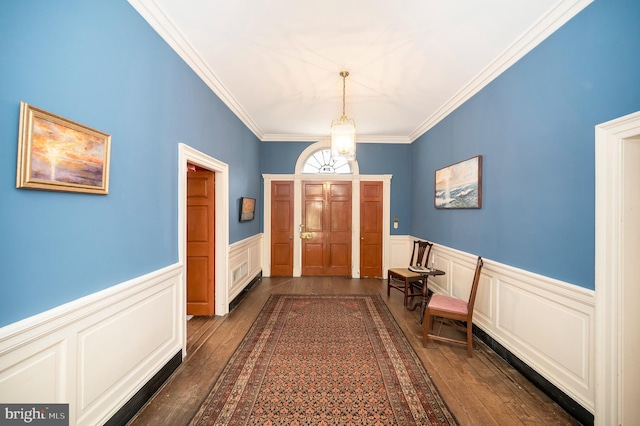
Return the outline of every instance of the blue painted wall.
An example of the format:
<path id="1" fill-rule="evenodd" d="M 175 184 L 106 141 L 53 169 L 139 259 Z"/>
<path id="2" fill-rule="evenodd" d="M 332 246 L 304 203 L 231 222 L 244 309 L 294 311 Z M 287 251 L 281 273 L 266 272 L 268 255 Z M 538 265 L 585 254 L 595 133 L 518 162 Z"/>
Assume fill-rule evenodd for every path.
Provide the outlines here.
<path id="1" fill-rule="evenodd" d="M 261 172 L 264 174 L 291 174 L 295 173 L 295 166 L 299 156 L 312 143 L 308 142 L 261 142 Z"/>
<path id="2" fill-rule="evenodd" d="M 360 174 L 393 174 L 391 181 L 391 221 L 395 215 L 399 218 L 399 229 L 393 229 L 392 222 L 390 224 L 392 235 L 405 235 L 409 233 L 411 228 L 411 194 L 409 190 L 411 183 L 411 146 L 407 144 L 376 144 L 358 143 L 356 153 Z M 293 174 L 295 170 L 295 165 L 300 155 L 311 143 L 293 142 L 262 142 L 261 147 L 261 169 L 264 174 Z"/>
<path id="3" fill-rule="evenodd" d="M 407 144 L 358 144 L 357 152 L 360 174 L 392 174 L 390 193 L 390 235 L 409 235 L 411 228 L 411 213 L 413 208 L 419 208 L 413 203 L 409 189 L 414 184 L 421 185 L 413 180 L 413 174 L 411 156 L 411 145 Z M 399 224 L 398 230 L 393 228 L 393 217 L 398 216 Z M 422 167 L 419 163 L 416 167 Z"/>
<path id="4" fill-rule="evenodd" d="M 30 0 L 4 3 L 0 15 L 0 266 L 2 271 L 0 306 L 0 326 L 10 323 L 171 264 L 177 262 L 177 195 L 178 143 L 183 142 L 229 165 L 230 243 L 260 233 L 260 221 L 239 224 L 238 200 L 242 196 L 261 197 L 259 141 L 152 29 L 125 0 L 92 2 L 81 0 Z M 110 193 L 106 196 L 16 189 L 15 184 L 20 100 L 108 133 L 112 135 Z"/>
<path id="5" fill-rule="evenodd" d="M 412 144 L 415 180 L 425 184 L 412 186 L 413 198 L 428 200 L 423 211 L 413 206 L 412 234 L 445 245 L 594 290 L 594 215 L 595 187 L 594 126 L 640 109 L 640 2 L 629 0 L 597 0 L 466 103 Z M 437 210 L 432 206 L 434 170 L 479 154 L 483 155 L 483 207 L 479 210 Z"/>
<path id="6" fill-rule="evenodd" d="M 0 326 L 26 317 L 162 267 L 177 262 L 177 144 L 182 141 L 230 165 L 230 244 L 261 232 L 262 221 L 237 222 L 240 196 L 256 197 L 261 208 L 261 173 L 291 173 L 298 155 L 309 144 L 261 143 L 124 0 L 104 2 L 32 0 L 5 4 L 0 15 L 0 265 L 3 272 L 0 302 Z M 357 149 L 362 174 L 392 174 L 392 216 L 399 216 L 400 226 L 393 234 L 409 234 L 591 289 L 594 285 L 594 125 L 640 109 L 640 4 L 632 0 L 598 0 L 412 145 L 362 144 Z M 20 100 L 112 134 L 110 195 L 102 196 L 15 189 L 19 105 Z M 432 207 L 434 170 L 478 154 L 484 155 L 483 208 L 479 210 L 437 210 Z"/>

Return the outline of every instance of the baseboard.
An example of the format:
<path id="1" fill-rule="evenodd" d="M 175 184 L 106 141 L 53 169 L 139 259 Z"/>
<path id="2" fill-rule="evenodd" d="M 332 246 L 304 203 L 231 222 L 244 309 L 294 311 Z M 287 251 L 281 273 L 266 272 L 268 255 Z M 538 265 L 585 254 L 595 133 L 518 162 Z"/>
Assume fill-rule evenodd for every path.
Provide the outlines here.
<path id="1" fill-rule="evenodd" d="M 474 335 L 519 372 L 554 401 L 575 419 L 585 426 L 594 426 L 594 415 L 587 410 L 561 390 L 550 382 L 521 360 L 481 329 L 474 325 L 473 330 Z"/>
<path id="2" fill-rule="evenodd" d="M 247 293 L 257 282 L 261 280 L 262 276 L 262 272 L 261 272 L 253 278 L 243 289 L 229 304 L 229 312 L 231 312 L 241 301 Z"/>
<path id="3" fill-rule="evenodd" d="M 118 411 L 105 424 L 105 426 L 117 426 L 126 425 L 151 398 L 172 374 L 182 363 L 182 352 L 180 351 L 170 360 Z"/>

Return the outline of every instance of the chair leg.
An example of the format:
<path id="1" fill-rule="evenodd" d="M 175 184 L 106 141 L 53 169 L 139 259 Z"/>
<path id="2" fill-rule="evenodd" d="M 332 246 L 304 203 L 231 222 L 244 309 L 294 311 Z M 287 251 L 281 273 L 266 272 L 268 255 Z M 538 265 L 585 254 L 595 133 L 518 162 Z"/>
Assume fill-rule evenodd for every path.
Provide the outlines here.
<path id="1" fill-rule="evenodd" d="M 390 295 L 390 291 L 391 285 L 390 286 L 391 280 L 391 275 L 392 274 L 388 273 L 387 286 L 387 294 L 388 298 Z"/>
<path id="2" fill-rule="evenodd" d="M 428 335 L 431 325 L 431 316 L 429 313 L 428 308 L 425 312 L 425 319 L 423 322 L 423 342 L 422 340 L 423 347 L 427 347 Z"/>
<path id="3" fill-rule="evenodd" d="M 472 328 L 472 324 L 468 323 L 467 324 L 467 345 L 468 357 L 472 359 L 472 353 L 473 345 L 472 347 L 473 341 Z"/>
<path id="4" fill-rule="evenodd" d="M 404 306 L 407 307 L 408 302 L 409 284 L 409 283 L 407 279 L 405 279 L 404 290 Z"/>

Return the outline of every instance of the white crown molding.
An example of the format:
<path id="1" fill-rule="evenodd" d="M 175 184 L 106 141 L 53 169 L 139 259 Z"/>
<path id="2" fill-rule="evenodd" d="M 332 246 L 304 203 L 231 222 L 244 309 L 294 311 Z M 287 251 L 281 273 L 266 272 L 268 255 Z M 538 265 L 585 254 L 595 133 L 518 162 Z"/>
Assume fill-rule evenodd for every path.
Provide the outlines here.
<path id="1" fill-rule="evenodd" d="M 385 143 L 411 143 L 421 136 L 487 85 L 512 65 L 528 53 L 550 35 L 590 4 L 594 0 L 560 0 L 556 5 L 508 48 L 501 55 L 410 134 L 406 136 L 361 136 L 358 142 Z M 260 141 L 276 141 L 280 142 L 301 141 L 314 142 L 327 136 L 319 136 L 280 134 L 264 134 L 255 122 L 224 86 L 205 62 L 154 0 L 127 0 L 132 6 L 209 87 L 254 134 Z"/>
<path id="2" fill-rule="evenodd" d="M 134 8 L 150 25 L 206 84 L 254 134 L 261 141 L 264 135 L 258 126 L 220 81 L 217 77 L 187 40 L 168 17 L 164 11 L 152 0 L 127 0 Z"/>
<path id="3" fill-rule="evenodd" d="M 330 135 L 317 135 L 313 136 L 305 135 L 277 134 L 265 134 L 261 139 L 262 142 L 316 142 L 320 140 L 327 139 Z M 404 136 L 388 136 L 366 135 L 357 135 L 357 143 L 386 143 L 409 144 L 413 141 Z"/>
<path id="4" fill-rule="evenodd" d="M 492 63 L 464 87 L 408 136 L 411 143 L 429 130 L 500 75 L 558 29 L 590 4 L 594 0 L 561 0 L 544 16 L 510 46 Z"/>
<path id="5" fill-rule="evenodd" d="M 369 135 L 357 135 L 357 143 L 385 143 L 406 144 L 410 144 L 412 141 L 406 136 L 387 136 L 381 135 L 383 136 Z"/>
<path id="6" fill-rule="evenodd" d="M 328 135 L 312 135 L 290 134 L 264 134 L 260 141 L 265 142 L 316 142 L 320 140 L 328 137 Z"/>

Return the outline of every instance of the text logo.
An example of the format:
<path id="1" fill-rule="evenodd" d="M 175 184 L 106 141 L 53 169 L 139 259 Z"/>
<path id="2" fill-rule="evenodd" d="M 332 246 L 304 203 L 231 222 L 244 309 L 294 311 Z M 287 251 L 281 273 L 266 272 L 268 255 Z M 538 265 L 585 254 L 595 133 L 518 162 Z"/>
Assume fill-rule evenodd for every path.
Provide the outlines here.
<path id="1" fill-rule="evenodd" d="M 48 426 L 69 426 L 69 404 L 30 404 L 0 404 L 0 426 L 9 425 L 25 425 Z"/>

